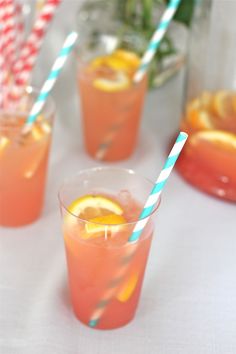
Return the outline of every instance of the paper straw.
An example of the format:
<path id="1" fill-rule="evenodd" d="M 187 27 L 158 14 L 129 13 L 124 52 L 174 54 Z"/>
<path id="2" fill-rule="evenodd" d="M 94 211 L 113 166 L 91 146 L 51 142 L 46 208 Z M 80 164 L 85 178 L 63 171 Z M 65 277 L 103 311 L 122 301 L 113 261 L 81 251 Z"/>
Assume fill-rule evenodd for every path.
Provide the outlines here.
<path id="1" fill-rule="evenodd" d="M 2 23 L 3 51 L 5 56 L 7 65 L 10 70 L 16 58 L 16 19 L 15 4 L 13 0 L 5 0 L 3 2 L 1 11 Z"/>
<path id="2" fill-rule="evenodd" d="M 156 52 L 159 46 L 162 39 L 165 34 L 174 15 L 176 11 L 181 0 L 171 0 L 164 13 L 159 24 L 150 41 L 148 47 L 141 60 L 141 63 L 137 71 L 134 76 L 134 82 L 138 82 L 142 80 L 143 77 L 146 72 L 148 67 Z"/>
<path id="3" fill-rule="evenodd" d="M 5 64 L 3 53 L 3 43 L 2 28 L 0 23 L 0 108 L 2 108 L 3 104 L 3 90 L 1 91 L 2 86 L 3 88 L 4 82 L 4 77 L 5 73 L 4 62 Z"/>
<path id="4" fill-rule="evenodd" d="M 24 19 L 23 8 L 23 4 L 18 2 L 17 1 L 15 7 L 16 15 L 16 30 L 17 34 L 16 39 L 17 51 L 17 55 L 19 55 L 20 51 L 21 51 L 24 39 L 25 26 Z"/>
<path id="5" fill-rule="evenodd" d="M 47 98 L 53 87 L 66 61 L 75 44 L 77 37 L 78 36 L 76 32 L 71 32 L 67 37 L 59 54 L 53 65 L 48 77 L 42 88 L 38 97 L 30 112 L 29 116 L 22 130 L 22 134 L 26 134 L 30 131 L 33 124 L 37 118 L 45 103 Z"/>
<path id="6" fill-rule="evenodd" d="M 141 60 L 141 63 L 137 71 L 134 76 L 134 82 L 137 83 L 142 79 L 151 61 L 157 50 L 164 35 L 165 34 L 181 0 L 171 0 L 161 19 L 161 21 L 158 26 L 151 39 L 147 49 Z M 95 158 L 102 161 L 105 157 L 111 145 L 112 145 L 117 134 L 123 126 L 127 118 L 122 116 L 118 121 L 111 125 L 111 126 L 101 143 L 99 145 L 97 150 L 95 154 Z"/>
<path id="7" fill-rule="evenodd" d="M 39 51 L 42 45 L 48 27 L 52 20 L 56 10 L 61 1 L 62 0 L 47 0 L 42 9 L 39 13 L 32 30 L 28 38 L 23 46 L 20 56 L 16 62 L 13 68 L 13 73 L 15 76 L 15 84 L 24 86 L 28 82 L 33 68 L 35 63 L 38 56 Z"/>
<path id="8" fill-rule="evenodd" d="M 156 181 L 155 185 L 150 194 L 145 204 L 141 214 L 128 241 L 131 246 L 127 248 L 125 255 L 121 258 L 118 270 L 107 286 L 107 288 L 99 302 L 98 302 L 89 322 L 89 327 L 96 327 L 107 307 L 110 302 L 117 293 L 119 286 L 123 281 L 127 271 L 127 269 L 133 257 L 138 246 L 138 241 L 146 225 L 150 218 L 151 214 L 158 202 L 163 189 L 185 143 L 187 139 L 188 135 L 184 132 L 180 132 L 172 149 L 169 155 L 159 176 Z"/>

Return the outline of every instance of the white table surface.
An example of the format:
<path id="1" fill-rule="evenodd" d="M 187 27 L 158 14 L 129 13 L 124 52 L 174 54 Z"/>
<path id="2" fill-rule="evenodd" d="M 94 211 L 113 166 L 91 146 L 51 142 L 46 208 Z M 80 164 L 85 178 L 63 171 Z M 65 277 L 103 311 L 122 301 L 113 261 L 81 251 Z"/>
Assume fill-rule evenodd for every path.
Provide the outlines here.
<path id="1" fill-rule="evenodd" d="M 203 194 L 186 184 L 174 171 L 163 194 L 163 200 L 156 221 L 156 230 L 148 265 L 140 304 L 134 321 L 121 329 L 110 331 L 100 331 L 89 329 L 76 320 L 71 309 L 66 278 L 66 265 L 61 231 L 57 197 L 58 187 L 65 177 L 81 169 L 99 165 L 87 156 L 83 149 L 77 98 L 75 90 L 75 70 L 72 58 L 64 71 L 54 91 L 54 97 L 57 101 L 58 115 L 55 126 L 49 170 L 45 207 L 41 219 L 29 226 L 15 229 L 7 228 L 0 228 L 0 354 L 7 354 L 152 354 L 236 354 L 236 278 L 235 274 L 236 252 L 236 210 L 235 205 L 223 202 Z M 182 84 L 181 74 L 163 87 L 149 94 L 146 101 L 140 139 L 137 150 L 131 159 L 114 165 L 132 168 L 154 180 L 160 170 L 168 151 L 167 145 L 178 126 L 180 111 Z M 41 85 L 67 31 L 70 27 L 70 23 L 65 24 L 65 7 L 68 14 L 78 3 L 66 0 L 60 10 L 39 62 L 36 83 Z"/>

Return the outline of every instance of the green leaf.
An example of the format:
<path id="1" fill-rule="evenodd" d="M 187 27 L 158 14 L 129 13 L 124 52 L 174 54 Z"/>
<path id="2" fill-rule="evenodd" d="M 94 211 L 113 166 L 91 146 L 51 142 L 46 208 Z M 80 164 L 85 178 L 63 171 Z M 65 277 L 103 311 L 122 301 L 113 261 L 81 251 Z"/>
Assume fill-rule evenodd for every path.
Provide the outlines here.
<path id="1" fill-rule="evenodd" d="M 188 26 L 190 26 L 191 20 L 193 15 L 195 0 L 181 0 L 178 10 L 177 10 L 175 15 L 174 18 L 175 21 L 180 22 Z M 166 0 L 167 5 L 170 1 L 171 0 Z"/>

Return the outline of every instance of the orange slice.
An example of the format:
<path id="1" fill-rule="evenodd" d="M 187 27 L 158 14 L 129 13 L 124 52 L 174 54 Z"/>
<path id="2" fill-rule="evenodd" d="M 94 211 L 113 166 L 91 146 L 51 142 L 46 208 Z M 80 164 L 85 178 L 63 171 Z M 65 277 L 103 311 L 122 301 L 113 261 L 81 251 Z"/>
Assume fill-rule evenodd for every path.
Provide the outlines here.
<path id="1" fill-rule="evenodd" d="M 221 149 L 232 151 L 236 153 L 236 135 L 231 133 L 218 130 L 213 130 L 211 131 L 205 131 L 199 132 L 192 136 L 193 137 L 189 140 L 192 144 L 196 144 L 200 141 L 206 141 L 210 143 L 214 144 L 219 148 L 223 148 Z"/>
<path id="2" fill-rule="evenodd" d="M 138 282 L 139 276 L 139 274 L 138 273 L 134 273 L 121 287 L 117 296 L 117 299 L 121 302 L 125 302 L 129 300 L 129 299 L 132 295 L 135 289 Z"/>
<path id="3" fill-rule="evenodd" d="M 98 236 L 102 232 L 103 234 L 107 232 L 117 232 L 123 223 L 127 222 L 123 216 L 123 210 L 119 204 L 115 201 L 107 197 L 100 195 L 86 195 L 77 199 L 70 205 L 68 209 L 71 214 L 67 214 L 65 218 L 65 222 L 72 224 L 76 223 L 76 218 L 73 216 L 77 216 L 84 220 L 88 220 L 87 224 L 85 221 L 85 227 L 84 232 L 81 233 L 81 237 L 86 239 L 90 237 Z"/>
<path id="4" fill-rule="evenodd" d="M 234 113 L 235 115 L 236 113 L 236 95 L 235 93 L 232 97 L 232 105 Z"/>
<path id="5" fill-rule="evenodd" d="M 131 67 L 129 68 L 137 69 L 140 64 L 140 58 L 133 52 L 126 50 L 121 49 L 117 49 L 113 54 L 113 58 L 114 57 L 121 60 L 124 63 L 126 63 L 126 66 Z"/>
<path id="6" fill-rule="evenodd" d="M 113 92 L 120 91 L 126 89 L 130 86 L 130 81 L 128 77 L 124 72 L 120 71 L 116 73 L 112 79 L 106 78 L 98 78 L 93 81 L 93 84 L 97 89 L 108 92 Z"/>
<path id="7" fill-rule="evenodd" d="M 101 235 L 101 233 L 105 235 L 105 237 L 111 235 L 111 233 L 115 233 L 120 231 L 123 227 L 124 226 L 121 225 L 126 223 L 126 219 L 121 215 L 114 214 L 110 214 L 108 215 L 102 216 L 90 219 L 88 223 L 86 223 L 85 227 L 86 233 L 84 233 L 82 237 L 84 238 L 88 238 Z"/>
<path id="8" fill-rule="evenodd" d="M 220 179 L 223 175 L 226 181 L 230 180 L 235 181 L 236 151 L 236 134 L 234 134 L 218 130 L 212 131 L 206 131 L 198 132 L 190 137 L 188 144 L 189 152 L 194 160 L 198 162 L 202 169 L 206 169 L 211 174 L 216 174 Z"/>
<path id="9" fill-rule="evenodd" d="M 105 197 L 101 195 L 86 195 L 84 196 L 79 198 L 72 202 L 68 209 L 72 214 L 86 220 L 92 219 L 99 216 L 103 216 L 103 212 L 106 211 L 108 215 L 109 214 L 113 213 L 118 215 L 122 215 L 123 214 L 123 210 L 119 204 L 113 200 L 109 198 Z"/>
<path id="10" fill-rule="evenodd" d="M 232 113 L 232 103 L 231 101 L 232 95 L 230 92 L 226 91 L 219 91 L 213 96 L 212 103 L 212 109 L 215 114 L 221 118 L 224 119 L 231 115 Z"/>
<path id="11" fill-rule="evenodd" d="M 189 103 L 187 107 L 187 123 L 194 129 L 199 130 L 206 129 L 210 129 L 214 128 L 212 121 L 212 119 L 209 113 L 201 107 L 201 102 L 199 99 L 195 99 Z"/>

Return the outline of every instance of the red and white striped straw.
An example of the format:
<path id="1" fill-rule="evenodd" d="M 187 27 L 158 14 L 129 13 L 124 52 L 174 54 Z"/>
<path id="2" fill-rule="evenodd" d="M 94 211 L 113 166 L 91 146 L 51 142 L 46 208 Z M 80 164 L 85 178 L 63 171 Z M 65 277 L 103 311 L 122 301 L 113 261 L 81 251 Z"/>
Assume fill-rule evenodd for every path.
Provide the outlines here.
<path id="1" fill-rule="evenodd" d="M 32 70 L 36 61 L 38 54 L 43 42 L 44 37 L 46 33 L 48 27 L 52 20 L 56 10 L 61 1 L 62 0 L 47 0 L 39 14 L 36 20 L 32 30 L 28 38 L 23 46 L 20 56 L 16 62 L 13 68 L 13 74 L 15 78 L 15 83 L 18 85 L 26 85 L 30 78 Z"/>
<path id="2" fill-rule="evenodd" d="M 10 71 L 11 67 L 12 69 L 13 64 L 16 59 L 16 18 L 15 5 L 14 0 L 5 0 L 2 2 L 1 9 L 1 13 L 2 33 L 3 41 L 2 45 L 5 58 L 6 62 Z"/>
<path id="3" fill-rule="evenodd" d="M 2 44 L 3 40 L 2 34 L 1 21 L 0 23 L 0 88 L 4 87 L 3 86 L 4 80 L 4 71 L 5 73 L 4 66 L 4 62 L 5 64 L 3 53 L 3 48 Z M 3 90 L 0 90 L 0 108 L 4 107 L 3 106 Z"/>
<path id="4" fill-rule="evenodd" d="M 17 53 L 19 56 L 20 51 L 22 48 L 23 43 L 24 39 L 25 26 L 24 22 L 23 5 L 22 3 L 16 2 L 16 9 L 15 7 L 16 15 L 16 24 L 17 38 L 16 36 Z"/>

